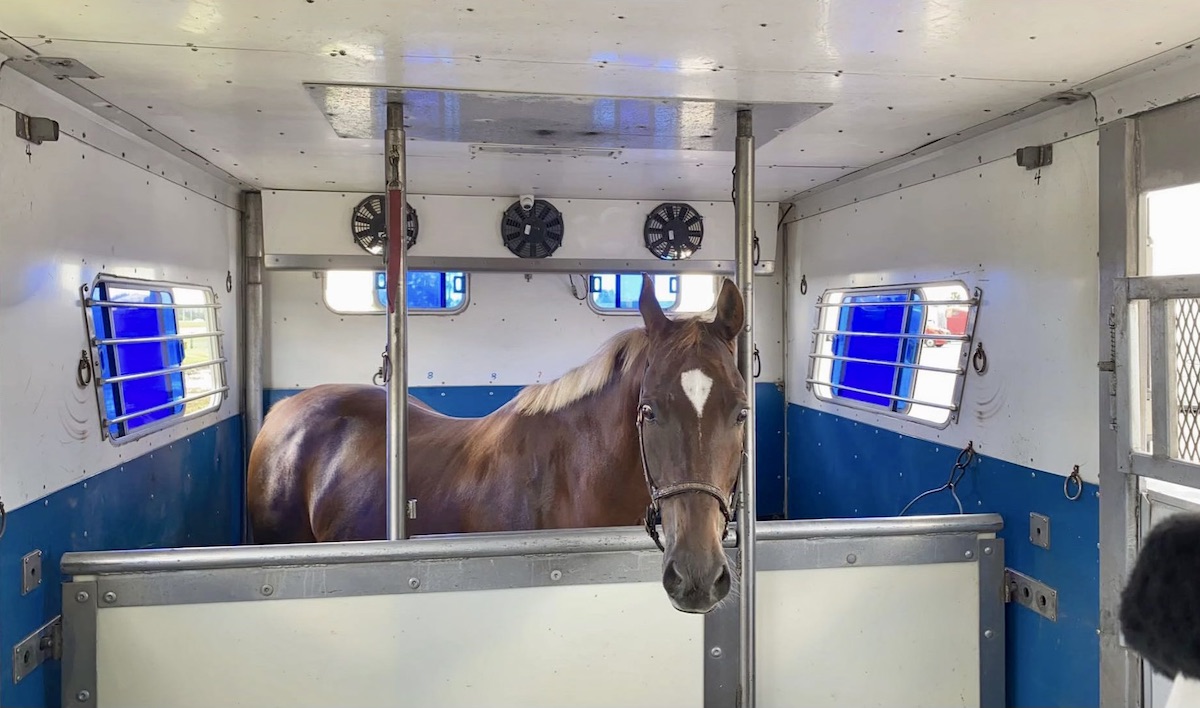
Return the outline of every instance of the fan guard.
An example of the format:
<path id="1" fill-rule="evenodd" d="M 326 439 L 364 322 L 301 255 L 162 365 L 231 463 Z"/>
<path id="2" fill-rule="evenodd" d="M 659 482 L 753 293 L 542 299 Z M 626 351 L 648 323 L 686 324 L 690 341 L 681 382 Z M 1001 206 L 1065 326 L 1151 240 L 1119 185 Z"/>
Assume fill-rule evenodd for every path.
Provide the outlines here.
<path id="1" fill-rule="evenodd" d="M 688 258 L 701 247 L 703 236 L 703 218 L 691 205 L 684 203 L 668 202 L 657 205 L 647 216 L 644 227 L 645 247 L 661 260 L 679 260 Z"/>
<path id="2" fill-rule="evenodd" d="M 562 243 L 564 231 L 564 223 L 561 212 L 548 201 L 537 199 L 529 210 L 523 209 L 519 200 L 512 203 L 503 214 L 501 226 L 501 234 L 503 242 L 510 252 L 521 258 L 544 258 L 555 252 Z"/>
<path id="3" fill-rule="evenodd" d="M 387 240 L 384 195 L 377 194 L 366 197 L 357 204 L 352 213 L 351 224 L 353 238 L 356 244 L 364 250 L 374 255 L 382 255 L 386 247 Z M 406 219 L 406 248 L 410 249 L 417 241 L 419 229 L 419 220 L 415 209 L 406 201 L 405 215 Z"/>

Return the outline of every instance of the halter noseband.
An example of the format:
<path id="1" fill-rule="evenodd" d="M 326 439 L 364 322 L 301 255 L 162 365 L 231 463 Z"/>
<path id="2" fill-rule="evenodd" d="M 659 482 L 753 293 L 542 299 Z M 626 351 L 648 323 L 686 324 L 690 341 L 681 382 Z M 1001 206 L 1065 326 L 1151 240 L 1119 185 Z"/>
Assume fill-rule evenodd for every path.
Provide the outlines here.
<path id="1" fill-rule="evenodd" d="M 716 499 L 725 522 L 721 537 L 725 537 L 729 524 L 732 519 L 731 507 L 738 483 L 736 479 L 728 501 L 719 488 L 709 483 L 694 481 L 688 481 L 672 484 L 660 489 L 652 480 L 649 473 L 642 431 L 642 426 L 644 421 L 643 408 L 640 402 L 637 408 L 636 425 L 638 432 L 640 454 L 645 481 L 650 493 L 651 501 L 647 509 L 644 521 L 645 529 L 660 551 L 666 552 L 656 526 L 661 522 L 661 500 L 689 492 L 695 492 L 709 495 Z"/>

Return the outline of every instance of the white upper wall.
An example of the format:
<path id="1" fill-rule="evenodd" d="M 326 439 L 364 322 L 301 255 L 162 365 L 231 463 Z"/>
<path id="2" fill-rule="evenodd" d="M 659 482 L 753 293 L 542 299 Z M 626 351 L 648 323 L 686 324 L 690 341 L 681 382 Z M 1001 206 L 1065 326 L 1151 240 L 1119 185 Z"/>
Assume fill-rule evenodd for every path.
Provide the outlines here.
<path id="1" fill-rule="evenodd" d="M 75 370 L 88 341 L 79 288 L 100 272 L 148 279 L 164 279 L 212 286 L 219 298 L 225 355 L 235 361 L 239 345 L 237 292 L 225 292 L 226 273 L 239 282 L 238 212 L 226 204 L 237 202 L 232 188 L 116 128 L 5 67 L 0 73 L 0 157 L 0 257 L 0 326 L 7 335 L 0 342 L 0 496 L 12 510 L 238 413 L 240 379 L 234 366 L 225 368 L 231 395 L 217 411 L 118 446 L 101 439 L 95 387 L 76 385 Z M 61 132 L 59 140 L 32 146 L 14 136 L 15 110 L 58 120 Z"/>
<path id="2" fill-rule="evenodd" d="M 264 244 L 266 254 L 359 255 L 365 254 L 352 239 L 350 223 L 354 207 L 371 193 L 354 193 L 270 190 L 263 193 Z M 514 271 L 521 272 L 521 261 L 504 247 L 500 234 L 502 215 L 518 196 L 473 197 L 408 194 L 407 201 L 417 213 L 419 222 L 418 240 L 407 253 L 418 256 L 511 258 Z M 655 259 L 644 245 L 643 225 L 647 216 L 662 200 L 549 199 L 564 218 L 563 244 L 549 259 Z M 692 205 L 703 217 L 704 235 L 701 247 L 691 258 L 698 261 L 734 260 L 734 210 L 732 202 L 693 201 L 681 200 Z M 756 230 L 760 237 L 761 261 L 775 260 L 778 203 L 762 202 L 755 207 Z"/>
<path id="3" fill-rule="evenodd" d="M 515 197 L 453 197 L 409 194 L 421 222 L 418 242 L 407 252 L 414 256 L 511 258 L 513 272 L 469 274 L 469 306 L 456 315 L 413 314 L 408 320 L 410 386 L 451 385 L 463 386 L 522 385 L 553 379 L 588 358 L 604 341 L 621 330 L 642 324 L 639 315 L 600 315 L 572 295 L 566 274 L 544 273 L 522 274 L 522 261 L 503 247 L 499 234 L 500 216 Z M 382 314 L 346 315 L 333 313 L 323 302 L 323 280 L 311 271 L 268 271 L 265 280 L 265 388 L 301 388 L 327 382 L 370 382 L 387 341 L 386 319 Z M 366 193 L 291 192 L 271 190 L 263 193 L 264 237 L 266 254 L 363 255 L 350 236 L 350 213 Z M 564 245 L 550 258 L 654 260 L 643 244 L 641 223 L 658 201 L 553 199 L 566 221 Z M 782 275 L 777 263 L 777 274 L 755 277 L 755 335 L 763 362 L 759 382 L 782 380 Z M 705 239 L 694 260 L 733 260 L 733 208 L 730 202 L 690 202 L 705 217 Z M 761 203 L 755 209 L 762 261 L 776 258 L 778 204 Z M 573 280 L 578 288 L 584 284 L 578 274 Z"/>
<path id="4" fill-rule="evenodd" d="M 1016 165 L 1011 153 L 1026 143 L 1027 133 L 1013 133 L 1006 157 L 822 212 L 801 201 L 795 211 L 814 214 L 789 224 L 789 363 L 787 375 L 788 401 L 960 448 L 972 440 L 979 453 L 1064 476 L 1078 463 L 1085 479 L 1096 482 L 1098 461 L 1096 346 L 1098 335 L 1098 153 L 1096 133 L 1090 132 L 1055 143 L 1053 164 L 1032 172 Z M 933 281 L 958 278 L 984 292 L 975 330 L 990 363 L 985 375 L 967 374 L 959 421 L 944 430 L 818 401 L 805 386 L 817 298 L 826 288 Z M 979 143 L 960 146 L 955 152 L 975 157 Z M 1042 127 L 1057 130 L 1061 116 L 1045 120 Z M 809 284 L 806 296 L 796 287 L 802 274 Z M 843 188 L 842 201 L 852 196 L 854 183 Z M 1004 140 L 1003 132 L 985 139 Z M 1056 140 L 1047 132 L 1042 141 Z"/>

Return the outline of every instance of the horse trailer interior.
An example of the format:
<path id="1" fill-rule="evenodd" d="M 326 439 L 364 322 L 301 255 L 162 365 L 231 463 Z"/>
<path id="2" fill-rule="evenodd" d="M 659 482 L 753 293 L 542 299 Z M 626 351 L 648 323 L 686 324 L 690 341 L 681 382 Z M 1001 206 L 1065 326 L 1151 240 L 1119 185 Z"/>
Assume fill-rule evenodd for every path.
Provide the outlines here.
<path id="1" fill-rule="evenodd" d="M 1056 706 L 1184 706 L 1200 680 L 1129 634 L 1127 584 L 1149 532 L 1200 510 L 1200 6 L 1189 0 L 690 2 L 279 0 L 0 0 L 0 557 L 0 707 L 184 706 Z M 1191 561 L 1158 561 L 1165 578 L 1184 576 Z"/>

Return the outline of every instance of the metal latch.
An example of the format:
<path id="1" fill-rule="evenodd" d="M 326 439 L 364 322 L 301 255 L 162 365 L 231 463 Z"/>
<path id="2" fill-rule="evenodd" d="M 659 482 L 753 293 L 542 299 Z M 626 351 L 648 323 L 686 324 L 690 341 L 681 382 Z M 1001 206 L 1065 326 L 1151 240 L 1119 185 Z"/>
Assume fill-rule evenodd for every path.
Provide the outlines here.
<path id="1" fill-rule="evenodd" d="M 1053 622 L 1057 622 L 1057 590 L 1031 577 L 1006 567 L 1004 577 L 1005 581 L 1004 600 L 1006 604 L 1013 602 L 1032 610 L 1038 614 Z"/>
<path id="2" fill-rule="evenodd" d="M 18 643 L 14 648 L 12 662 L 14 683 L 18 683 L 45 662 L 62 660 L 62 617 L 58 615 L 50 621 Z"/>
<path id="3" fill-rule="evenodd" d="M 1018 149 L 1015 154 L 1017 165 L 1025 167 L 1027 170 L 1031 170 L 1052 164 L 1053 160 L 1053 144 L 1046 144 L 1037 146 L 1026 146 Z"/>
<path id="4" fill-rule="evenodd" d="M 16 116 L 16 135 L 23 140 L 39 145 L 45 141 L 57 141 L 59 137 L 59 123 L 51 118 L 29 116 L 17 111 Z"/>

